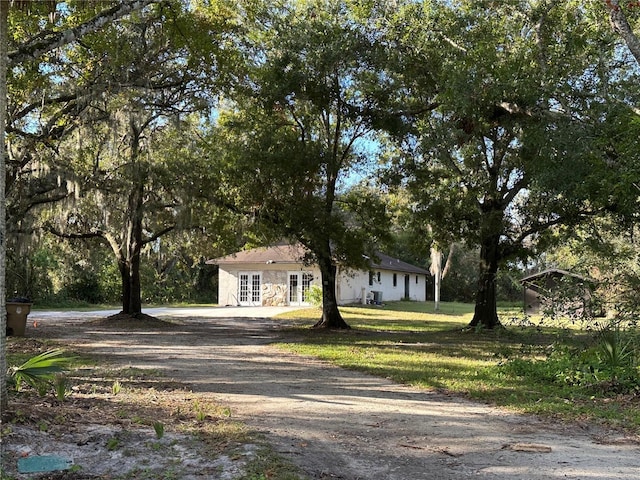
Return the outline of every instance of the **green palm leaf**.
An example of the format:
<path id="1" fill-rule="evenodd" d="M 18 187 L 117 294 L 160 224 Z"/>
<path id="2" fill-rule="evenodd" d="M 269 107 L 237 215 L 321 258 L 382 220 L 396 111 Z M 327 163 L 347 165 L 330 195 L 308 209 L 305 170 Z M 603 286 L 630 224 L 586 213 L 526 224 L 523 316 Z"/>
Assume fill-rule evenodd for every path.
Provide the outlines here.
<path id="1" fill-rule="evenodd" d="M 11 374 L 15 381 L 17 390 L 19 390 L 23 382 L 37 389 L 44 384 L 53 382 L 55 375 L 68 370 L 72 358 L 62 356 L 64 352 L 62 349 L 53 349 L 38 355 L 31 358 L 21 365 L 12 369 Z"/>

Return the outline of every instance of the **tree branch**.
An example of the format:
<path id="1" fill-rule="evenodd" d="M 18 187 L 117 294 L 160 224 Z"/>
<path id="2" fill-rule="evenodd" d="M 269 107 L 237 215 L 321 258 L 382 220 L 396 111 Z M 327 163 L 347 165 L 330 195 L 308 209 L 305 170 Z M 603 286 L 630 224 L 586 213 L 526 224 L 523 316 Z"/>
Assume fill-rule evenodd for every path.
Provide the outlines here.
<path id="1" fill-rule="evenodd" d="M 118 2 L 115 6 L 100 13 L 86 22 L 71 29 L 56 32 L 50 31 L 44 32 L 40 35 L 35 37 L 18 47 L 18 49 L 8 54 L 9 62 L 10 67 L 17 65 L 29 60 L 36 59 L 50 51 L 72 43 L 87 34 L 95 32 L 99 30 L 108 23 L 115 21 L 134 11 L 155 3 L 163 3 L 165 0 L 130 0 Z"/>
<path id="2" fill-rule="evenodd" d="M 51 225 L 47 225 L 45 228 L 48 232 L 58 237 L 68 239 L 80 239 L 101 238 L 105 238 L 104 232 L 97 230 L 95 232 L 75 233 L 62 232 L 62 231 L 56 229 Z"/>
<path id="3" fill-rule="evenodd" d="M 177 227 L 174 225 L 165 228 L 159 231 L 150 237 L 142 240 L 142 245 L 145 245 L 154 241 L 164 235 L 175 229 Z"/>
<path id="4" fill-rule="evenodd" d="M 456 243 L 454 242 L 450 244 L 449 251 L 445 265 L 441 273 L 441 278 L 444 279 L 447 275 L 451 268 L 453 261 L 455 251 Z"/>
<path id="5" fill-rule="evenodd" d="M 511 243 L 515 245 L 521 245 L 525 239 L 534 234 L 539 233 L 551 227 L 558 225 L 569 225 L 578 223 L 578 221 L 572 219 L 584 219 L 593 217 L 602 213 L 601 210 L 592 211 L 582 210 L 571 215 L 560 215 L 552 219 L 534 222 L 526 229 L 521 232 Z"/>
<path id="6" fill-rule="evenodd" d="M 640 65 L 640 40 L 634 33 L 623 10 L 619 4 L 619 0 L 606 0 L 605 2 L 610 10 L 610 22 L 614 31 L 620 35 L 625 42 L 631 53 Z"/>
<path id="7" fill-rule="evenodd" d="M 522 178 L 519 179 L 511 188 L 505 189 L 501 192 L 503 205 L 510 205 L 517 195 L 527 186 L 528 182 L 527 176 L 523 174 Z"/>

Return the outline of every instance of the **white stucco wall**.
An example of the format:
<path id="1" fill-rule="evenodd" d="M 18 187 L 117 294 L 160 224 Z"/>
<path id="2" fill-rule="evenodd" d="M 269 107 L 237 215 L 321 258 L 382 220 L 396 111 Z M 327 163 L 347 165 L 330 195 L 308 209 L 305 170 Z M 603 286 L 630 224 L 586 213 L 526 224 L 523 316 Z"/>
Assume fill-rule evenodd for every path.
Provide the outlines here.
<path id="1" fill-rule="evenodd" d="M 411 300 L 423 302 L 427 300 L 427 276 L 423 275 L 411 274 L 410 296 Z"/>
<path id="2" fill-rule="evenodd" d="M 338 274 L 337 291 L 338 304 L 342 305 L 362 303 L 363 288 L 365 297 L 371 296 L 371 292 L 376 291 L 382 292 L 382 301 L 398 301 L 405 298 L 405 275 L 409 275 L 409 299 L 415 301 L 426 301 L 426 276 L 422 274 L 400 272 L 396 272 L 385 270 L 375 270 L 373 285 L 369 285 L 369 272 L 348 270 L 339 270 Z M 397 285 L 393 287 L 393 275 L 395 272 L 397 276 Z M 380 281 L 378 281 L 378 273 L 380 273 Z"/>
<path id="3" fill-rule="evenodd" d="M 372 286 L 367 286 L 368 291 L 380 291 L 382 294 L 382 301 L 398 301 L 405 298 L 405 276 L 409 275 L 409 299 L 415 301 L 426 301 L 426 276 L 422 274 L 409 273 L 403 272 L 396 272 L 385 270 L 374 270 L 374 280 Z M 394 272 L 396 275 L 397 281 L 395 287 L 393 281 Z M 378 272 L 380 278 L 378 282 Z M 416 284 L 416 276 L 418 280 Z"/>
<path id="4" fill-rule="evenodd" d="M 232 305 L 234 306 L 238 304 L 237 295 L 237 270 L 235 273 L 227 271 L 220 267 L 218 271 L 218 304 L 223 306 Z"/>
<path id="5" fill-rule="evenodd" d="M 362 303 L 363 287 L 364 289 L 365 299 L 368 292 L 368 281 L 369 277 L 368 272 L 339 269 L 338 273 L 336 293 L 337 299 L 339 305 Z"/>

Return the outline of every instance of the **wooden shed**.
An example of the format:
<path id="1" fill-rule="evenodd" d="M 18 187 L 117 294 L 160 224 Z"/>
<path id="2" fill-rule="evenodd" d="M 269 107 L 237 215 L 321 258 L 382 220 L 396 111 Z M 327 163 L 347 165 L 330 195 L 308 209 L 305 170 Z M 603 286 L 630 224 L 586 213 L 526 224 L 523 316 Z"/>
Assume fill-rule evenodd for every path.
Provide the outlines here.
<path id="1" fill-rule="evenodd" d="M 536 314 L 552 308 L 555 313 L 581 315 L 585 314 L 589 306 L 593 284 L 593 280 L 561 269 L 548 269 L 522 278 L 524 305 L 525 314 Z"/>

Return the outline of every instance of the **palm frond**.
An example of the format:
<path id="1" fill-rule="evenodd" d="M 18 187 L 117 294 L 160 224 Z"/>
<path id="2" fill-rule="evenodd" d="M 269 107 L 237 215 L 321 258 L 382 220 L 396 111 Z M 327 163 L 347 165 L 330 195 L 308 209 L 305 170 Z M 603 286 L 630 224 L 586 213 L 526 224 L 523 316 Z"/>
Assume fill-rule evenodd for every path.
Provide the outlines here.
<path id="1" fill-rule="evenodd" d="M 23 382 L 37 389 L 44 383 L 52 383 L 56 375 L 68 370 L 73 357 L 63 357 L 64 351 L 61 349 L 53 349 L 38 355 L 31 358 L 21 365 L 12 369 L 11 375 L 15 381 L 17 390 L 19 390 Z"/>

